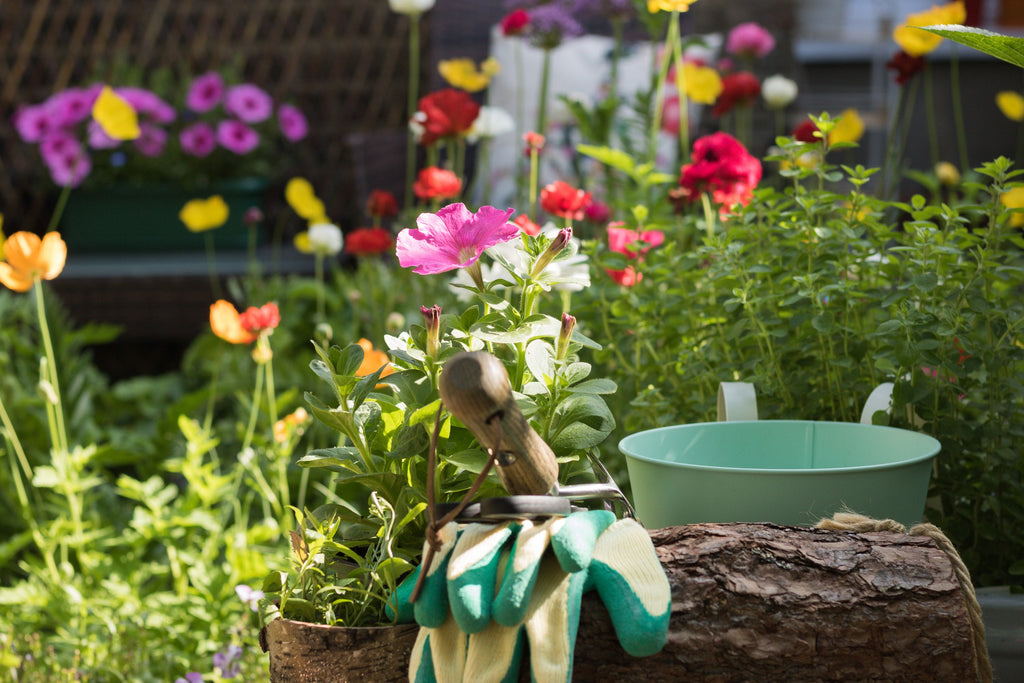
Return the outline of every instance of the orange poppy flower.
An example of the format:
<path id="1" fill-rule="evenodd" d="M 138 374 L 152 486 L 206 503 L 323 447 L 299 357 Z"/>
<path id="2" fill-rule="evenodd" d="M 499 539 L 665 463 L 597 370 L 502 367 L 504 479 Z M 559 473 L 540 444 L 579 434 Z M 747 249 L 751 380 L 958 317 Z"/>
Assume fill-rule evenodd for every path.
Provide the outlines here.
<path id="1" fill-rule="evenodd" d="M 24 292 L 29 290 L 37 277 L 46 280 L 52 280 L 60 274 L 65 264 L 67 253 L 67 248 L 65 243 L 57 232 L 49 232 L 42 238 L 32 232 L 18 231 L 3 242 L 4 261 L 0 263 L 0 283 L 15 291 Z"/>
<path id="2" fill-rule="evenodd" d="M 363 377 L 375 372 L 379 367 L 385 366 L 380 376 L 382 378 L 394 373 L 394 369 L 390 364 L 390 360 L 388 356 L 385 352 L 374 349 L 372 343 L 365 338 L 361 338 L 357 343 L 363 348 L 364 354 L 363 362 L 356 372 L 356 376 Z M 378 387 L 385 386 L 378 383 Z"/>
<path id="3" fill-rule="evenodd" d="M 240 320 L 240 314 L 232 303 L 222 299 L 210 305 L 210 326 L 215 335 L 233 344 L 249 344 L 257 339 L 258 335 L 245 329 Z"/>

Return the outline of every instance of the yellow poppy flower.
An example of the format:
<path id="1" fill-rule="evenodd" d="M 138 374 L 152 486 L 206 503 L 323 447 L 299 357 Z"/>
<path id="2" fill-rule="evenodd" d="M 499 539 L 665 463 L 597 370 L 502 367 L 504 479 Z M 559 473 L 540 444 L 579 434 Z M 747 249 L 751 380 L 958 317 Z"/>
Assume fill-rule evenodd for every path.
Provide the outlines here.
<path id="1" fill-rule="evenodd" d="M 309 237 L 308 231 L 304 231 L 295 235 L 293 239 L 293 244 L 300 253 L 309 254 L 313 254 L 313 249 Z"/>
<path id="2" fill-rule="evenodd" d="M 201 232 L 220 227 L 228 220 L 229 209 L 223 198 L 218 194 L 205 199 L 195 199 L 186 203 L 179 213 L 179 218 L 191 232 Z"/>
<path id="3" fill-rule="evenodd" d="M 316 195 L 310 182 L 304 178 L 296 177 L 288 181 L 285 190 L 286 201 L 299 216 L 311 223 L 329 222 L 326 216 L 324 204 Z"/>
<path id="4" fill-rule="evenodd" d="M 243 328 L 240 319 L 240 314 L 233 304 L 226 300 L 220 299 L 210 306 L 209 316 L 211 329 L 216 336 L 233 344 L 249 344 L 256 340 L 259 336 Z"/>
<path id="5" fill-rule="evenodd" d="M 996 103 L 1001 112 L 1008 118 L 1016 122 L 1024 121 L 1024 96 L 1015 91 L 1002 91 L 996 94 Z"/>
<path id="6" fill-rule="evenodd" d="M 905 21 L 893 30 L 893 40 L 908 54 L 915 57 L 927 54 L 936 49 L 943 39 L 942 37 L 915 27 L 950 24 L 963 24 L 966 19 L 966 9 L 963 0 L 959 0 L 940 6 L 934 6 L 927 10 L 908 15 Z"/>
<path id="7" fill-rule="evenodd" d="M 696 0 L 648 0 L 648 11 L 652 13 L 660 11 L 673 11 L 686 12 L 689 8 Z"/>
<path id="8" fill-rule="evenodd" d="M 108 86 L 104 86 L 93 105 L 92 116 L 108 136 L 116 140 L 134 140 L 140 136 L 140 131 L 137 114 L 134 109 L 125 99 L 118 95 Z"/>
<path id="9" fill-rule="evenodd" d="M 501 69 L 500 62 L 492 56 L 488 56 L 481 64 L 480 68 L 481 72 L 491 78 L 497 75 Z"/>
<path id="10" fill-rule="evenodd" d="M 486 88 L 490 81 L 490 76 L 477 68 L 476 64 L 471 58 L 460 58 L 448 60 L 441 60 L 438 65 L 438 70 L 441 76 L 452 86 L 470 92 L 478 92 Z"/>
<path id="11" fill-rule="evenodd" d="M 1024 187 L 1018 187 L 1003 192 L 1000 198 L 1001 203 L 1008 209 L 1019 209 L 1024 208 Z M 1024 212 L 1016 212 L 1009 215 L 1009 225 L 1012 227 L 1020 227 L 1024 226 Z"/>
<path id="12" fill-rule="evenodd" d="M 946 161 L 941 161 L 935 165 L 936 176 L 942 185 L 951 186 L 955 186 L 960 183 L 961 177 L 959 170 L 954 164 Z"/>
<path id="13" fill-rule="evenodd" d="M 683 64 L 684 89 L 688 98 L 697 103 L 709 105 L 714 104 L 723 89 L 721 78 L 715 69 L 689 62 Z"/>
<path id="14" fill-rule="evenodd" d="M 864 123 L 858 112 L 854 109 L 850 108 L 843 111 L 837 119 L 834 127 L 829 134 L 829 143 L 833 144 L 841 142 L 856 142 L 860 140 L 864 133 L 865 127 Z"/>
<path id="15" fill-rule="evenodd" d="M 17 292 L 27 292 L 34 283 L 37 277 L 44 280 L 52 280 L 60 274 L 65 264 L 67 253 L 66 245 L 57 232 L 49 232 L 42 238 L 33 233 L 25 231 L 17 231 L 3 242 L 4 261 L 0 262 L 0 283 Z"/>

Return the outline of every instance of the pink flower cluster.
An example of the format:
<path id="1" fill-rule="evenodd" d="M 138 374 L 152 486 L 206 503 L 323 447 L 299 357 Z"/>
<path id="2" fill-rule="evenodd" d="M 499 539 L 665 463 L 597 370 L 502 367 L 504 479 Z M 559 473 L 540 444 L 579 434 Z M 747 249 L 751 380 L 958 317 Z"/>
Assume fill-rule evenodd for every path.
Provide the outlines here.
<path id="1" fill-rule="evenodd" d="M 13 123 L 23 141 L 38 145 L 41 157 L 55 183 L 61 186 L 78 186 L 93 171 L 100 159 L 112 170 L 127 166 L 133 153 L 153 160 L 175 153 L 187 159 L 204 159 L 220 148 L 239 157 L 250 155 L 259 148 L 265 136 L 276 131 L 266 126 L 275 113 L 275 103 L 266 91 L 250 83 L 228 86 L 218 72 L 209 72 L 196 77 L 189 85 L 183 106 L 180 111 L 156 93 L 141 87 L 113 87 L 114 92 L 127 101 L 138 114 L 140 137 L 127 143 L 108 137 L 91 115 L 92 107 L 103 86 L 101 82 L 85 88 L 70 88 L 56 93 L 41 103 L 20 107 L 14 114 Z M 303 113 L 294 105 L 283 103 L 276 106 L 277 131 L 288 142 L 297 142 L 308 135 L 308 123 Z"/>

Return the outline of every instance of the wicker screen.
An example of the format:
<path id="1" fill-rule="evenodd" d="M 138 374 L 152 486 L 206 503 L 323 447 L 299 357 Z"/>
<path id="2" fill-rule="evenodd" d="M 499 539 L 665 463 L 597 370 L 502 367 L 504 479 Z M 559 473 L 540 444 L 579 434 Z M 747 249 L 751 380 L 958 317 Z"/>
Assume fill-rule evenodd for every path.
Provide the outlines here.
<path id="1" fill-rule="evenodd" d="M 34 146 L 21 142 L 10 120 L 19 105 L 34 103 L 67 86 L 91 84 L 109 65 L 119 59 L 144 72 L 162 67 L 193 75 L 211 69 L 236 68 L 240 76 L 301 107 L 310 121 L 311 134 L 300 146 L 292 170 L 312 180 L 327 204 L 329 214 L 345 228 L 358 221 L 366 183 L 397 177 L 400 189 L 404 165 L 403 131 L 408 67 L 407 19 L 390 11 L 385 0 L 1 0 L 0 11 L 0 207 L 12 229 L 43 229 L 51 211 L 56 193 Z M 373 168 L 359 167 L 359 160 L 373 159 Z"/>

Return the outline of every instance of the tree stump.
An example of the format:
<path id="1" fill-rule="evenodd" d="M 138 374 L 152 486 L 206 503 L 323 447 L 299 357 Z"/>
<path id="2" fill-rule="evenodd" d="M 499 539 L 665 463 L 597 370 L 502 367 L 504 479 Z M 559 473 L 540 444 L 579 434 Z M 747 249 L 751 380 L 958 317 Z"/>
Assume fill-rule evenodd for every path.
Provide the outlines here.
<path id="1" fill-rule="evenodd" d="M 968 608 L 949 557 L 929 538 L 889 532 L 854 533 L 767 524 L 697 524 L 650 531 L 653 541 L 672 588 L 673 601 L 668 641 L 661 653 L 645 658 L 632 658 L 621 649 L 604 606 L 594 592 L 584 596 L 574 662 L 574 681 L 682 681 L 967 681 L 978 680 Z M 418 628 L 414 625 L 377 629 L 343 629 L 280 621 L 266 627 L 272 681 L 406 681 L 409 653 Z"/>

